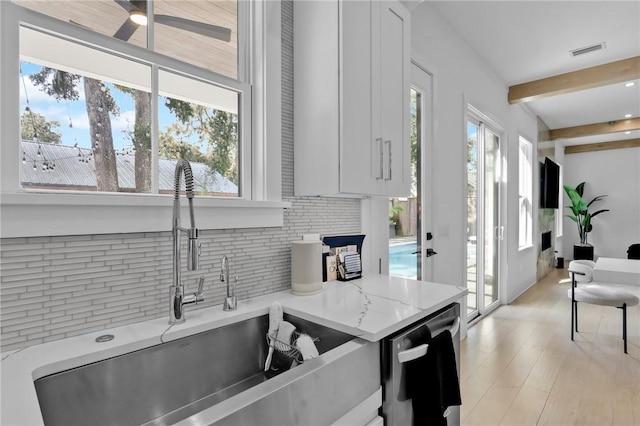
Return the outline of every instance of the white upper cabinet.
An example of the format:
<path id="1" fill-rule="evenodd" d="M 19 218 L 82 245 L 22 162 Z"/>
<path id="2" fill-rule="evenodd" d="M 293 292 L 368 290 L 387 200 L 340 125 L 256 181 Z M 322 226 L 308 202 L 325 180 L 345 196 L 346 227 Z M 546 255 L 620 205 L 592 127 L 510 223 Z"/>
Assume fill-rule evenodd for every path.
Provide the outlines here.
<path id="1" fill-rule="evenodd" d="M 410 51 L 409 12 L 397 2 L 324 0 L 312 1 L 294 2 L 294 141 L 295 195 L 364 195 L 407 196 L 410 190 L 409 85 Z"/>

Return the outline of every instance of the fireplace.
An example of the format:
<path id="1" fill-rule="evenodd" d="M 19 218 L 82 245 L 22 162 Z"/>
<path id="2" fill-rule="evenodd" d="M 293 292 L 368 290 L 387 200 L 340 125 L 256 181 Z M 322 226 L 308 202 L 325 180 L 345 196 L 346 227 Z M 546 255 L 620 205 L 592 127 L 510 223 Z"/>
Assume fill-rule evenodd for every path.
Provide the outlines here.
<path id="1" fill-rule="evenodd" d="M 541 246 L 541 251 L 544 251 L 552 247 L 551 242 L 552 232 L 550 231 L 548 232 L 544 232 L 542 233 Z"/>

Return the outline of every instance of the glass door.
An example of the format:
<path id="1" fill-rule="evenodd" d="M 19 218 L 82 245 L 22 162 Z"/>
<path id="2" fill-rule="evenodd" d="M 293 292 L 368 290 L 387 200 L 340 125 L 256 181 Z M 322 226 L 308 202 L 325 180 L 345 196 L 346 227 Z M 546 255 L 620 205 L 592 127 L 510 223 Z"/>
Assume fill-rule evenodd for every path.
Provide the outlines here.
<path id="1" fill-rule="evenodd" d="M 494 126 L 484 123 L 478 115 L 470 112 L 467 124 L 467 252 L 466 276 L 468 291 L 467 308 L 468 320 L 471 321 L 487 312 L 499 304 L 499 274 L 500 242 L 503 237 L 503 228 L 500 222 L 500 130 Z"/>
<path id="2" fill-rule="evenodd" d="M 431 127 L 432 102 L 431 90 L 432 76 L 418 65 L 412 62 L 411 75 L 410 112 L 411 164 L 411 196 L 407 198 L 390 198 L 389 203 L 389 275 L 416 279 L 431 280 L 432 273 L 429 257 L 436 253 L 432 250 L 431 217 L 430 201 L 432 196 L 430 183 L 431 138 L 432 140 Z"/>

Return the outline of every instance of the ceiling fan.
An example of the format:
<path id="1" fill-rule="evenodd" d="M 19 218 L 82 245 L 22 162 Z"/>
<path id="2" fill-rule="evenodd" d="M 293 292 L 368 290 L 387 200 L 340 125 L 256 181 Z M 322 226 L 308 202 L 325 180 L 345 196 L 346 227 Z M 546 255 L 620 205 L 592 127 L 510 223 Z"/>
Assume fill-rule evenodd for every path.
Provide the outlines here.
<path id="1" fill-rule="evenodd" d="M 160 24 L 166 25 L 206 36 L 227 42 L 231 40 L 231 29 L 219 26 L 168 15 L 154 14 L 154 22 Z M 116 38 L 126 41 L 134 34 L 138 27 L 146 25 L 146 14 L 147 0 L 113 0 L 129 13 L 129 17 L 120 27 L 113 36 Z"/>

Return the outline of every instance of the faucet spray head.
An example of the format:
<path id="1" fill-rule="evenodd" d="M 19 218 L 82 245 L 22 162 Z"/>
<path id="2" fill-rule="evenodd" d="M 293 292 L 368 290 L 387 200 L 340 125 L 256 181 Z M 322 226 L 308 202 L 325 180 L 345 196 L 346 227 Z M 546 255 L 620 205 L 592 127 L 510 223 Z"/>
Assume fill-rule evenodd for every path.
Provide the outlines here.
<path id="1" fill-rule="evenodd" d="M 198 241 L 198 228 L 192 228 L 187 231 L 188 235 L 188 260 L 187 264 L 188 270 L 198 270 L 199 268 L 200 243 Z"/>

